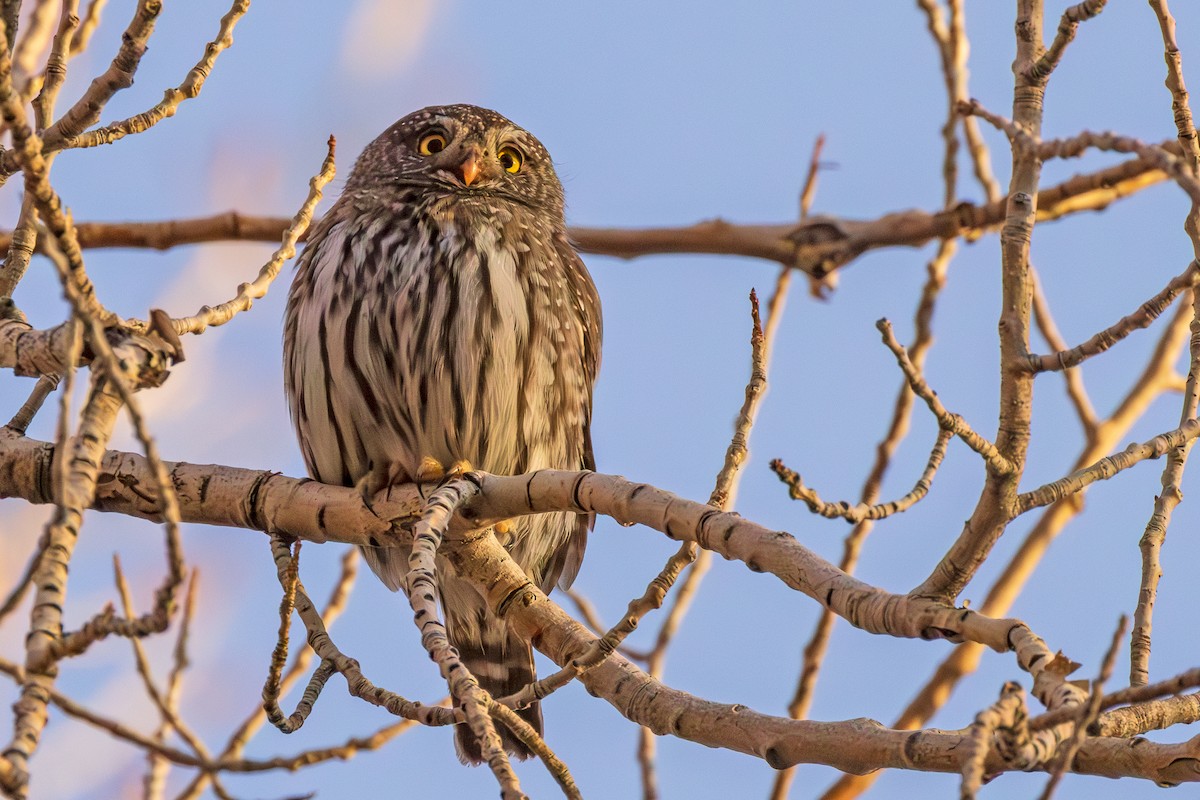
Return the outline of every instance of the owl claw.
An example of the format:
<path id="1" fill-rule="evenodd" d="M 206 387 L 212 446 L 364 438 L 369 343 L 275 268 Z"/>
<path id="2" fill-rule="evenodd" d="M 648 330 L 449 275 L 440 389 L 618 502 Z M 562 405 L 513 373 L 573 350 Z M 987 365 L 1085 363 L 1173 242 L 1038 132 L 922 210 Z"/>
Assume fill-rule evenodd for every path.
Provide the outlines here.
<path id="1" fill-rule="evenodd" d="M 493 526 L 493 532 L 498 541 L 506 548 L 511 547 L 512 543 L 512 535 L 515 530 L 516 521 L 511 519 L 507 519 L 496 522 Z"/>
<path id="2" fill-rule="evenodd" d="M 425 456 L 421 461 L 417 471 L 416 481 L 419 485 L 425 483 L 436 483 L 441 484 L 449 480 L 461 478 L 465 474 L 474 469 L 468 460 L 462 459 L 454 461 L 447 469 L 441 462 L 430 456 Z"/>
<path id="3" fill-rule="evenodd" d="M 383 491 L 388 490 L 394 485 L 407 482 L 407 477 L 398 463 L 384 463 L 371 466 L 370 471 L 359 479 L 355 485 L 366 507 L 373 512 L 373 498 Z"/>
<path id="4" fill-rule="evenodd" d="M 452 463 L 448 469 L 432 457 L 426 456 L 422 460 L 418 470 L 417 484 L 423 500 L 425 497 L 423 489 L 424 482 L 438 482 L 439 486 L 451 480 L 460 478 L 474 469 L 472 465 L 467 459 L 459 459 Z M 493 525 L 493 532 L 503 543 L 515 528 L 515 520 L 503 520 Z"/>
<path id="5" fill-rule="evenodd" d="M 368 509 L 373 511 L 373 506 L 372 502 L 375 495 L 380 489 L 375 479 L 375 473 L 372 472 L 365 475 L 356 482 L 355 487 L 359 494 L 364 504 Z"/>
<path id="6" fill-rule="evenodd" d="M 438 461 L 429 455 L 422 458 L 418 467 L 415 479 L 419 486 L 441 480 L 445 475 L 445 467 Z"/>

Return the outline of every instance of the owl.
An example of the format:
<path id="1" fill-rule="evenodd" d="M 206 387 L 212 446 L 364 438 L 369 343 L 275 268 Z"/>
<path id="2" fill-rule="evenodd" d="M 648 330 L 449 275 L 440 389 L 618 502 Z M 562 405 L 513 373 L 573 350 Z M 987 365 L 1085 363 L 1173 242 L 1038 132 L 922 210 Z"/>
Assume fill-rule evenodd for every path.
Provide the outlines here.
<path id="1" fill-rule="evenodd" d="M 508 476 L 543 469 L 595 469 L 591 431 L 593 389 L 600 363 L 602 328 L 599 298 L 593 282 L 566 235 L 563 192 L 548 152 L 534 136 L 495 112 L 468 104 L 424 108 L 401 119 L 369 144 L 358 159 L 339 199 L 311 232 L 288 296 L 284 332 L 284 374 L 291 414 L 308 471 L 319 482 L 372 489 L 427 478 L 430 464 L 445 468 L 463 462 L 485 471 Z M 498 698 L 515 692 L 535 679 L 532 648 L 491 613 L 476 590 L 439 557 L 439 589 L 450 641 L 483 688 Z M 592 517 L 568 512 L 521 517 L 496 534 L 512 557 L 542 591 L 569 586 L 581 565 Z M 363 548 L 367 564 L 392 591 L 401 588 L 409 566 L 406 548 Z M 464 724 L 456 730 L 457 752 L 465 764 L 482 761 L 480 746 Z M 504 748 L 521 759 L 532 753 L 502 728 Z M 536 704 L 519 712 L 540 734 L 542 714 Z"/>

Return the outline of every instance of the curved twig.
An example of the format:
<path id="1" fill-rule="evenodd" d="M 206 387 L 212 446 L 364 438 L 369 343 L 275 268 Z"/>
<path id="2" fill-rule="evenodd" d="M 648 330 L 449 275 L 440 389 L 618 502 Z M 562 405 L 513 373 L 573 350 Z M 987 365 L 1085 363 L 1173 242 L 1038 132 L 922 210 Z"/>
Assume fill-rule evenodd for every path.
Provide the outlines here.
<path id="1" fill-rule="evenodd" d="M 843 501 L 829 503 L 821 500 L 816 491 L 804 486 L 800 475 L 787 467 L 779 458 L 770 463 L 771 470 L 789 487 L 789 496 L 796 500 L 803 500 L 812 512 L 829 519 L 840 518 L 852 523 L 868 520 L 876 521 L 907 510 L 925 497 L 929 490 L 933 479 L 943 460 L 948 444 L 954 433 L 949 428 L 939 428 L 938 435 L 923 472 L 911 491 L 897 500 L 873 504 L 859 503 L 853 506 Z"/>

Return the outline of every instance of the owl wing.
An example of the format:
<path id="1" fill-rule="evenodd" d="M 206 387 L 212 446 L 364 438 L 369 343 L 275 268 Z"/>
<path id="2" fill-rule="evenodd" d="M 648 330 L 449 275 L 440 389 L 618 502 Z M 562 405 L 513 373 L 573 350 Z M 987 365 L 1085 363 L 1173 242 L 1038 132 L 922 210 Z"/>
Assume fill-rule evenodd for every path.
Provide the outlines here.
<path id="1" fill-rule="evenodd" d="M 555 241 L 555 246 L 567 267 L 567 273 L 576 304 L 576 311 L 582 327 L 582 371 L 581 458 L 580 469 L 595 471 L 596 467 L 591 431 L 591 422 L 594 385 L 600 368 L 603 327 L 598 293 L 588 271 L 581 258 L 567 240 L 563 238 Z M 557 586 L 564 591 L 571 586 L 581 566 L 589 532 L 595 525 L 595 513 L 579 514 L 574 529 L 566 542 L 555 555 L 555 563 L 551 565 L 550 575 L 557 575 Z"/>

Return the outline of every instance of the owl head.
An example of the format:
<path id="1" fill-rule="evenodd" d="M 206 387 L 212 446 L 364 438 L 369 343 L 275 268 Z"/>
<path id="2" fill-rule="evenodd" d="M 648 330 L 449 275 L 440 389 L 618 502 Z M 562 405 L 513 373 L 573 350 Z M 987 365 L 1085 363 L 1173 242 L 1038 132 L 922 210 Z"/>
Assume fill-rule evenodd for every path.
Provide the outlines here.
<path id="1" fill-rule="evenodd" d="M 468 104 L 427 107 L 400 119 L 365 148 L 347 182 L 347 191 L 373 191 L 418 186 L 440 194 L 471 198 L 502 198 L 543 210 L 562 212 L 563 193 L 548 152 L 533 135 L 496 112 Z"/>

